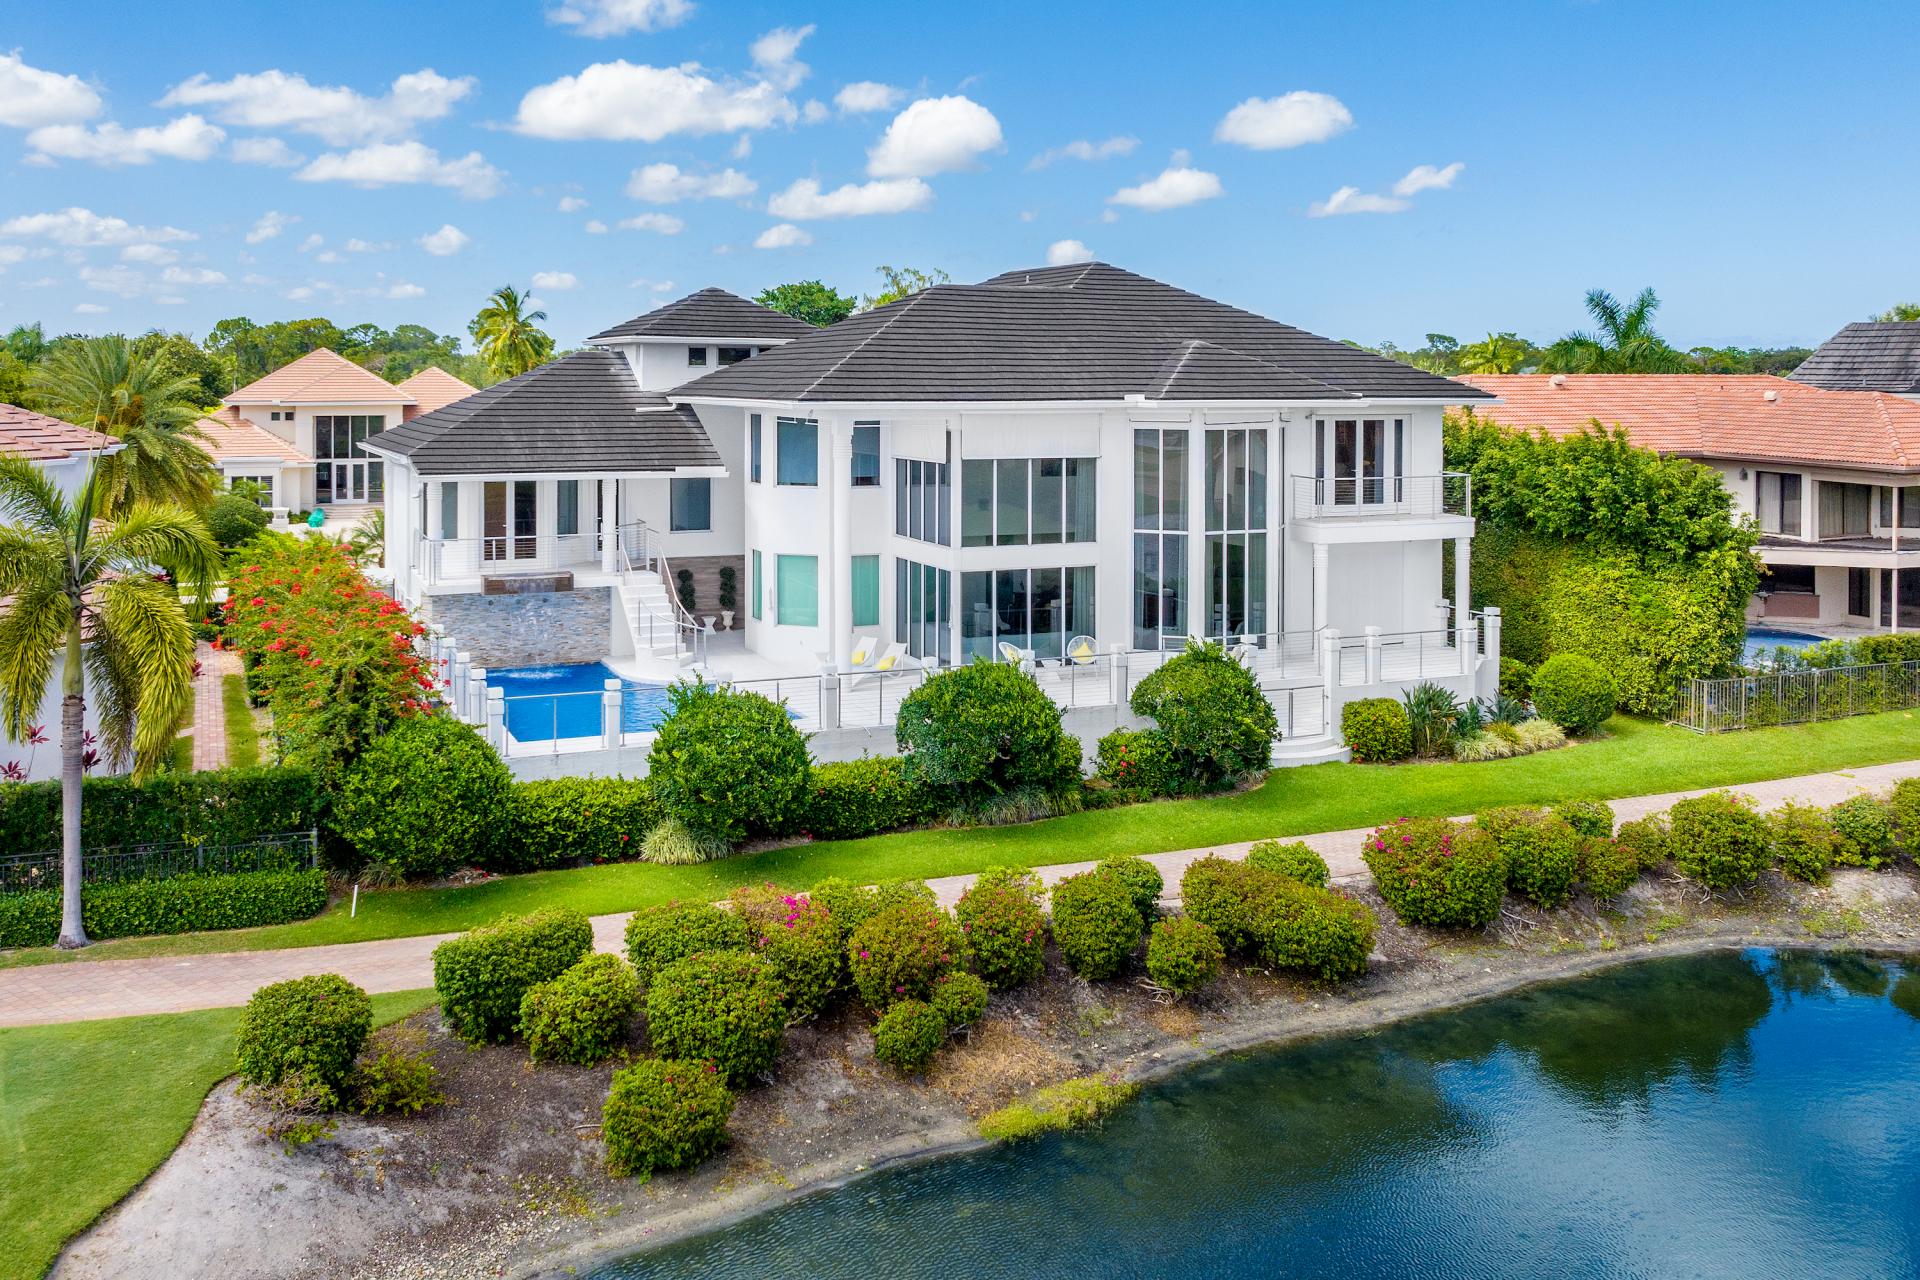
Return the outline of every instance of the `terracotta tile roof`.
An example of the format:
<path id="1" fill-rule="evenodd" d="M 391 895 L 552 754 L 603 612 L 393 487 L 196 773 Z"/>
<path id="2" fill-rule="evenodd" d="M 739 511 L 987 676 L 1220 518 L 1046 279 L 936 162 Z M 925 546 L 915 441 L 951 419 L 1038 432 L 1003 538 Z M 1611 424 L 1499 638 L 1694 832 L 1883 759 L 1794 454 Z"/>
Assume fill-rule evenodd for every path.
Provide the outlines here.
<path id="1" fill-rule="evenodd" d="M 1920 404 L 1884 392 L 1828 390 L 1766 375 L 1467 375 L 1458 380 L 1499 396 L 1503 403 L 1474 406 L 1476 416 L 1512 426 L 1542 428 L 1555 435 L 1575 434 L 1593 420 L 1626 428 L 1634 443 L 1660 452 L 1694 457 L 1789 462 L 1882 470 L 1920 470 Z"/>
<path id="2" fill-rule="evenodd" d="M 325 348 L 320 347 L 225 397 L 226 405 L 271 404 L 412 403 L 412 396 L 366 369 Z"/>
<path id="3" fill-rule="evenodd" d="M 473 394 L 478 390 L 455 376 L 436 366 L 429 366 L 398 384 L 397 389 L 405 395 L 411 396 L 415 404 L 409 416 L 432 412 Z"/>
<path id="4" fill-rule="evenodd" d="M 8 404 L 0 403 L 0 453 L 22 456 L 35 461 L 62 461 L 86 451 L 118 447 L 116 438 Z"/>
<path id="5" fill-rule="evenodd" d="M 204 437 L 202 449 L 217 463 L 230 459 L 276 458 L 287 464 L 310 464 L 314 459 L 295 448 L 292 444 L 261 427 L 238 416 L 230 409 L 219 416 L 201 418 L 196 425 Z"/>

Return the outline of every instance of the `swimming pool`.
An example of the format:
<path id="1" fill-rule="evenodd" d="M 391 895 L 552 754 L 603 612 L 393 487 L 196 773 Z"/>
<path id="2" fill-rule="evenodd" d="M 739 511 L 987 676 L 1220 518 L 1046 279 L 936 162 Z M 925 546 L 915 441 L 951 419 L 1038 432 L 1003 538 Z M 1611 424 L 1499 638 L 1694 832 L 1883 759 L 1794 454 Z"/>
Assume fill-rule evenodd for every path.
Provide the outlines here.
<path id="1" fill-rule="evenodd" d="M 505 699 L 506 725 L 511 736 L 518 741 L 547 741 L 557 738 L 597 737 L 601 732 L 601 696 L 606 679 L 622 680 L 621 728 L 624 733 L 656 729 L 668 712 L 667 685 L 623 679 L 603 663 L 542 666 L 488 671 L 488 686 L 501 688 Z"/>
<path id="2" fill-rule="evenodd" d="M 1745 647 L 1743 661 L 1747 666 L 1771 658 L 1775 649 L 1782 648 L 1801 650 L 1822 641 L 1825 637 L 1807 633 L 1762 626 L 1749 626 L 1746 631 Z"/>

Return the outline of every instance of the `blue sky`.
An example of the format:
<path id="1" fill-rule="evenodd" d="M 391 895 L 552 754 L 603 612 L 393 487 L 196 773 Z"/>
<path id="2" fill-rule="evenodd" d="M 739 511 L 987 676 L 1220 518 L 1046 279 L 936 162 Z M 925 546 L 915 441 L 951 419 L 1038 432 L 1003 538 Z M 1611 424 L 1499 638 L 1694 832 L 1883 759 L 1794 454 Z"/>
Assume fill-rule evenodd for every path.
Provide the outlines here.
<path id="1" fill-rule="evenodd" d="M 1910 107 L 1920 48 L 1892 5 L 1527 0 L 1498 7 L 1349 3 L 1235 5 L 723 3 L 718 0 L 496 0 L 488 4 L 31 5 L 4 0 L 0 15 L 0 327 L 38 318 L 52 331 L 172 328 L 202 334 L 223 316 L 418 323 L 459 332 L 490 288 L 531 282 L 563 344 L 708 283 L 750 294 L 772 282 L 817 276 L 849 293 L 873 288 L 877 263 L 944 268 L 958 281 L 1086 253 L 1329 335 L 1416 345 L 1430 328 L 1471 340 L 1496 327 L 1547 340 L 1580 323 L 1583 290 L 1658 288 L 1665 333 L 1682 344 L 1808 344 L 1899 299 L 1920 298 L 1920 114 Z"/>

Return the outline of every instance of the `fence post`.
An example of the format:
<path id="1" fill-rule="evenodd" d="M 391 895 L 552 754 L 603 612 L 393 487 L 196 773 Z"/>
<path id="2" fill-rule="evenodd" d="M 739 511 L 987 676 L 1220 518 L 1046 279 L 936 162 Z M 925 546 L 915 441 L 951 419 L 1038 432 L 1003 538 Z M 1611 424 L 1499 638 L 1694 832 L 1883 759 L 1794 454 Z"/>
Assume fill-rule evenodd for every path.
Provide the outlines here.
<path id="1" fill-rule="evenodd" d="M 1328 627 L 1321 633 L 1322 680 L 1331 702 L 1333 691 L 1340 682 L 1340 644 L 1341 634 L 1338 628 Z"/>
<path id="2" fill-rule="evenodd" d="M 310 866 L 313 870 L 320 866 L 318 843 L 318 832 L 317 825 L 309 828 L 308 834 L 310 849 Z"/>
<path id="3" fill-rule="evenodd" d="M 1364 630 L 1366 648 L 1365 652 L 1364 675 L 1365 683 L 1370 686 L 1379 684 L 1382 679 L 1382 629 L 1377 626 L 1366 626 Z"/>
<path id="4" fill-rule="evenodd" d="M 1127 653 L 1123 646 L 1116 643 L 1110 647 L 1109 690 L 1110 701 L 1117 708 L 1125 707 L 1127 703 L 1127 688 L 1128 678 Z"/>
<path id="5" fill-rule="evenodd" d="M 1485 658 L 1492 668 L 1493 689 L 1489 693 L 1498 694 L 1498 675 L 1501 659 L 1501 643 L 1502 615 L 1499 606 L 1489 606 L 1483 611 L 1484 627 L 1484 650 Z"/>
<path id="6" fill-rule="evenodd" d="M 484 724 L 487 738 L 503 758 L 507 756 L 507 741 L 505 720 L 504 691 L 496 687 L 483 687 L 485 691 Z"/>
<path id="7" fill-rule="evenodd" d="M 607 748 L 617 748 L 621 745 L 622 725 L 622 682 L 616 678 L 609 678 L 603 681 L 601 712 L 602 744 Z"/>
<path id="8" fill-rule="evenodd" d="M 471 657 L 467 651 L 456 651 L 453 658 L 449 700 L 457 718 L 471 723 L 473 719 L 470 697 Z"/>
<path id="9" fill-rule="evenodd" d="M 839 729 L 842 722 L 842 683 L 839 673 L 823 673 L 819 678 L 819 702 L 822 729 Z M 876 685 L 876 699 L 884 706 L 884 694 Z"/>
<path id="10" fill-rule="evenodd" d="M 486 710 L 488 698 L 493 691 L 488 688 L 487 681 L 488 669 L 484 666 L 476 665 L 469 668 L 469 707 L 468 718 L 471 723 L 481 726 L 486 724 Z"/>

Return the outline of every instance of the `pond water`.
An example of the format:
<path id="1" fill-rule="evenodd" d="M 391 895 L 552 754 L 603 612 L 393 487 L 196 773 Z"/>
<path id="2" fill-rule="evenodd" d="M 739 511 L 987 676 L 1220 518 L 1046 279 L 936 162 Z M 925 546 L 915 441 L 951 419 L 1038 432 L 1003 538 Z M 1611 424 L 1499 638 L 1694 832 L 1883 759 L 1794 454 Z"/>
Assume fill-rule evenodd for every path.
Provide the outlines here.
<path id="1" fill-rule="evenodd" d="M 600 1267 L 595 1280 L 677 1277 L 1249 1277 L 1883 1277 L 1920 1275 L 1920 972 L 1853 955 L 1755 951 L 1649 962 L 1360 1035 L 1220 1060 L 1148 1090 L 1102 1129 L 889 1170 L 706 1235 Z"/>

